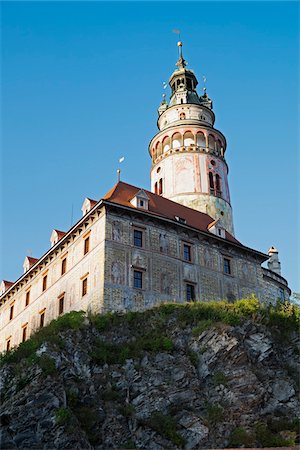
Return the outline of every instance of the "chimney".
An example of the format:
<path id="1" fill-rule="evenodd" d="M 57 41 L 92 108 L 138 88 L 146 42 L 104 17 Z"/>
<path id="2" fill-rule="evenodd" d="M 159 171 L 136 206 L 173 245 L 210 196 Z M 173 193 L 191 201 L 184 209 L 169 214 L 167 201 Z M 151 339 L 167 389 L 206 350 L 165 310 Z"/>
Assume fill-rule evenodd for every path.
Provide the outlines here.
<path id="1" fill-rule="evenodd" d="M 281 275 L 281 263 L 279 262 L 278 255 L 278 251 L 273 245 L 268 251 L 269 259 L 267 263 L 268 267 L 268 269 L 274 272 L 279 275 Z"/>

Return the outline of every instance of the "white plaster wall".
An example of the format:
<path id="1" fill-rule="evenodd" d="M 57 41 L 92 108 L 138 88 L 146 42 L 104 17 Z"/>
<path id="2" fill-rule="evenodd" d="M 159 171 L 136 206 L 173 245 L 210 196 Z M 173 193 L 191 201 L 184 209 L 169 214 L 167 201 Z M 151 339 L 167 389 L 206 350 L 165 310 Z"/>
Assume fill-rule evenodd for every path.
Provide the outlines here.
<path id="1" fill-rule="evenodd" d="M 179 115 L 183 111 L 186 115 L 186 119 L 196 120 L 212 127 L 214 122 L 214 117 L 213 113 L 206 108 L 202 106 L 193 104 L 180 104 L 169 108 L 164 112 L 163 112 L 158 121 L 158 126 L 160 130 L 162 130 L 180 120 Z"/>
<path id="2" fill-rule="evenodd" d="M 22 338 L 22 326 L 28 321 L 28 335 L 39 327 L 40 311 L 45 308 L 45 325 L 57 317 L 59 304 L 58 297 L 65 292 L 64 313 L 74 310 L 86 310 L 90 308 L 100 311 L 103 305 L 104 250 L 105 228 L 105 216 L 103 211 L 99 218 L 95 219 L 91 225 L 83 229 L 80 235 L 63 248 L 59 250 L 50 263 L 44 267 L 11 298 L 0 307 L 0 351 L 6 350 L 6 338 L 12 336 L 11 345 L 18 345 Z M 88 273 L 88 293 L 82 298 L 82 277 Z M 84 256 L 84 237 L 90 230 L 90 251 Z M 61 276 L 61 261 L 63 255 L 67 255 L 67 272 Z M 47 289 L 42 293 L 42 278 L 47 269 Z M 25 308 L 26 290 L 30 287 L 30 304 Z M 9 321 L 10 306 L 14 301 L 14 319 Z"/>

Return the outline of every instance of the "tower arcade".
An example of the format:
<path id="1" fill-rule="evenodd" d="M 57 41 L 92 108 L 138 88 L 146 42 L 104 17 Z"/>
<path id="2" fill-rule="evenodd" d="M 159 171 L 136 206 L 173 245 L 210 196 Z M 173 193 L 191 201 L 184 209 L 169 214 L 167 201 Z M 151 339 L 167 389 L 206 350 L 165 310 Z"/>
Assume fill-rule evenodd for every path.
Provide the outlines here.
<path id="1" fill-rule="evenodd" d="M 186 68 L 187 63 L 182 54 L 182 42 L 178 42 L 179 52 L 179 58 L 177 62 L 177 68 L 172 74 L 169 80 L 171 95 L 169 102 L 164 98 L 158 109 L 159 118 L 157 123 L 159 131 L 153 138 L 149 145 L 149 152 L 152 159 L 151 178 L 151 188 L 152 192 L 189 207 L 208 214 L 219 222 L 219 226 L 224 228 L 233 235 L 234 231 L 232 213 L 228 183 L 228 167 L 225 160 L 226 144 L 225 136 L 214 127 L 215 118 L 212 101 L 208 96 L 205 87 L 203 95 L 199 96 L 196 90 L 198 82 L 194 72 Z"/>

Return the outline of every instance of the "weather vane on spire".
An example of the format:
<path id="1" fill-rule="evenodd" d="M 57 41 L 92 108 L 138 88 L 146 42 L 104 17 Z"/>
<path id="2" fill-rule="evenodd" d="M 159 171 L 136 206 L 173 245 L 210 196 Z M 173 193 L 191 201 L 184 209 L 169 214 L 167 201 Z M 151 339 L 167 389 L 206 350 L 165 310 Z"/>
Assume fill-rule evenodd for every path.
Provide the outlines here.
<path id="1" fill-rule="evenodd" d="M 176 29 L 173 29 L 173 32 L 179 36 L 179 40 L 177 44 L 179 51 L 179 58 L 177 63 L 176 64 L 179 69 L 184 69 L 187 64 L 187 63 L 184 59 L 182 55 L 182 48 L 183 44 L 181 40 L 180 39 L 180 30 Z"/>
<path id="2" fill-rule="evenodd" d="M 206 82 L 207 80 L 205 75 L 203 75 L 204 88 L 203 86 L 203 89 L 205 95 L 206 93 Z"/>
<path id="3" fill-rule="evenodd" d="M 117 170 L 118 178 L 118 182 L 120 182 L 120 178 L 121 170 L 119 167 Z M 125 158 L 123 155 L 120 159 L 119 157 L 119 161 L 120 165 L 124 160 Z"/>

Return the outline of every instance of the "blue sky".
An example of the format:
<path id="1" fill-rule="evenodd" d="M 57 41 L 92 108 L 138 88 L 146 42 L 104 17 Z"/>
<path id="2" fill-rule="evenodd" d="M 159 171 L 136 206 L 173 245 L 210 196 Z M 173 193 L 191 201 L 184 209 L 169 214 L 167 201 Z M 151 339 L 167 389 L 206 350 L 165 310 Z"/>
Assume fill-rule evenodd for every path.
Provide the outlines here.
<path id="1" fill-rule="evenodd" d="M 86 196 L 98 199 L 115 184 L 119 157 L 126 156 L 122 168 L 122 180 L 149 189 L 150 159 L 148 155 L 148 143 L 156 132 L 157 109 L 163 92 L 162 83 L 168 80 L 177 60 L 177 37 L 171 30 L 179 27 L 184 45 L 183 50 L 190 67 L 196 72 L 201 90 L 203 73 L 207 79 L 207 90 L 214 103 L 216 126 L 227 137 L 228 147 L 226 156 L 229 167 L 229 176 L 236 235 L 245 245 L 265 252 L 272 244 L 279 248 L 283 275 L 289 280 L 292 290 L 300 292 L 298 223 L 299 197 L 299 144 L 296 131 L 299 123 L 299 84 L 297 76 L 299 67 L 299 2 L 173 2 L 2 2 L 2 207 L 1 214 L 2 258 L 1 279 L 15 280 L 22 274 L 22 262 L 27 254 L 39 258 L 49 247 L 49 238 L 53 228 L 67 230 L 81 215 L 81 204 Z"/>

